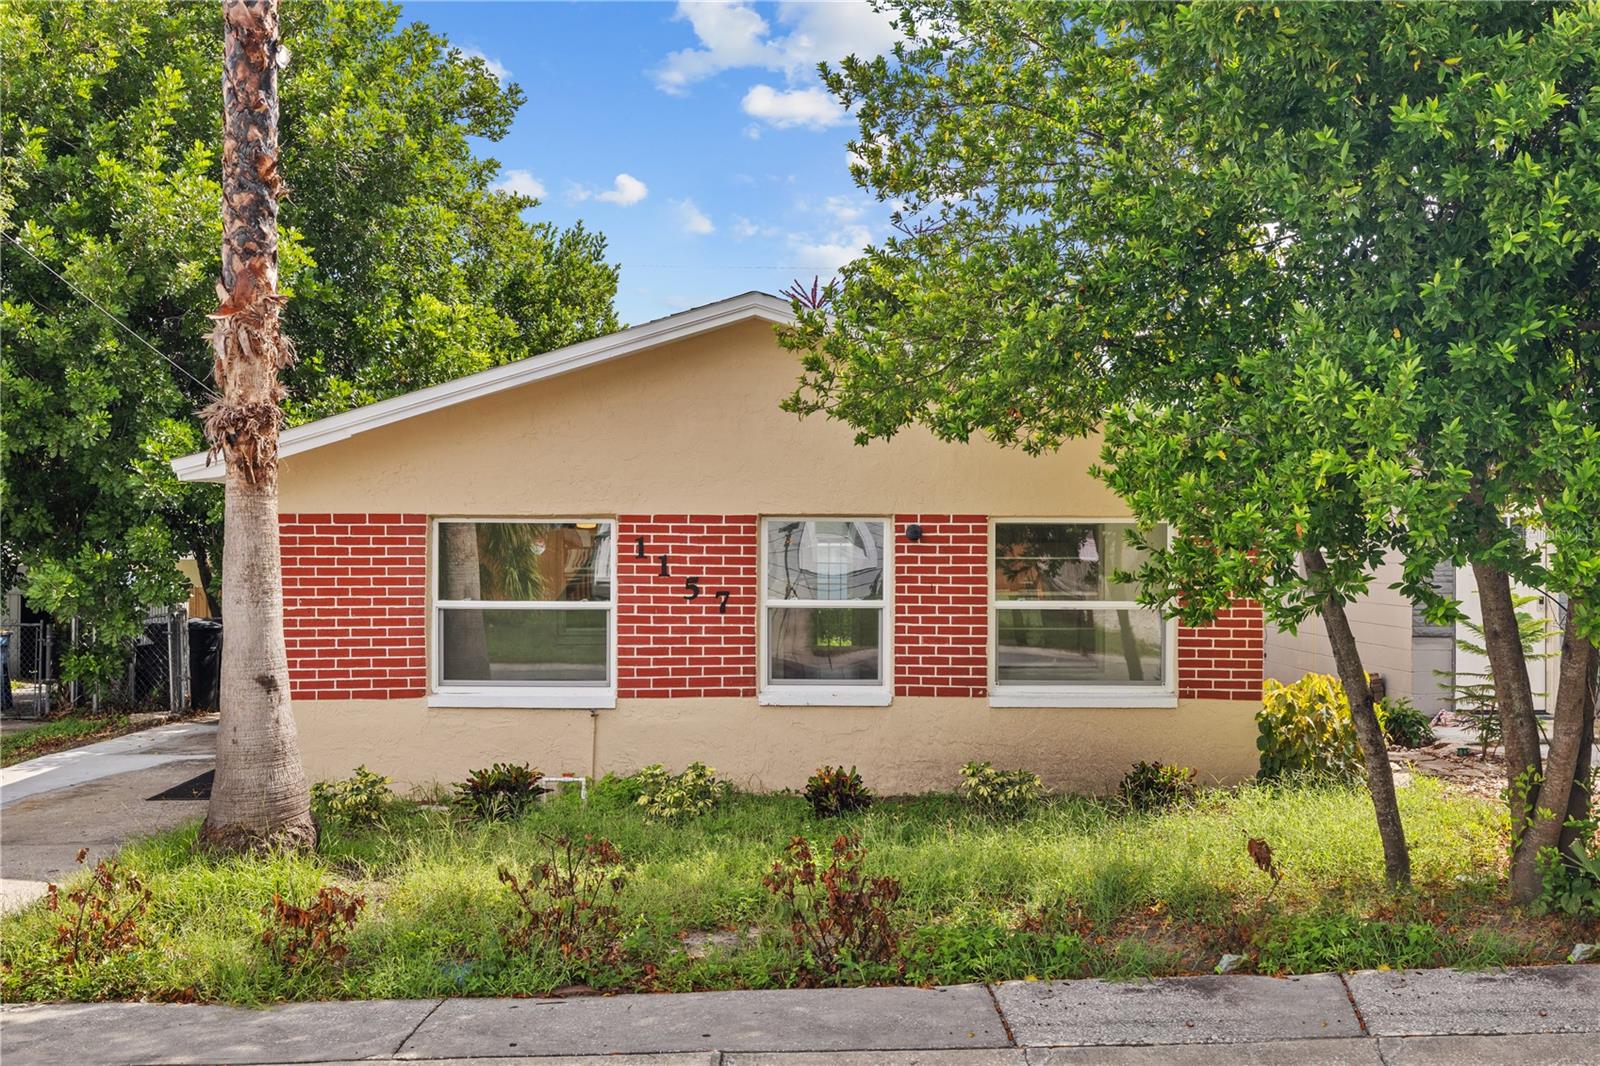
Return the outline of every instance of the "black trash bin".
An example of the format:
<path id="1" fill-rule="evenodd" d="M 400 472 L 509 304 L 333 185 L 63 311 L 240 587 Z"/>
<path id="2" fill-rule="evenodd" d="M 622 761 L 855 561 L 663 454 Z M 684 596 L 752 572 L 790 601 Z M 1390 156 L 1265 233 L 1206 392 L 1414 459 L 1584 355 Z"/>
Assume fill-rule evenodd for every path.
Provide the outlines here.
<path id="1" fill-rule="evenodd" d="M 190 664 L 191 708 L 196 711 L 215 711 L 220 709 L 220 683 L 222 623 L 206 619 L 191 619 L 188 623 Z"/>

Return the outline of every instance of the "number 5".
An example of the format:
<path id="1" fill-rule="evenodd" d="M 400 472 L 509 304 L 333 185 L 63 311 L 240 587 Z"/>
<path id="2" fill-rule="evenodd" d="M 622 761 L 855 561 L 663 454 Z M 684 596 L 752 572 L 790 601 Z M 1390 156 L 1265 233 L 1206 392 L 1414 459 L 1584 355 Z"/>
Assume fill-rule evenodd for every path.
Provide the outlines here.
<path id="1" fill-rule="evenodd" d="M 699 597 L 702 591 L 700 586 L 698 577 L 687 577 L 685 581 L 685 585 L 688 591 L 687 600 L 692 601 Z"/>

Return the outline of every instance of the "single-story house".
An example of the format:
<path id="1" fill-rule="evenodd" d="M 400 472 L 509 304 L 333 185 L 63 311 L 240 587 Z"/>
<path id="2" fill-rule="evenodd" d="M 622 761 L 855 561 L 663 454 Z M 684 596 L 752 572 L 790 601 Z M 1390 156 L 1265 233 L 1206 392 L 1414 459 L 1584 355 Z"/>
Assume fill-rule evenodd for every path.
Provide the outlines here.
<path id="1" fill-rule="evenodd" d="M 1260 608 L 1241 602 L 1210 627 L 1189 630 L 1140 607 L 1112 571 L 1134 563 L 1125 505 L 1087 472 L 1099 445 L 1083 440 L 1039 459 L 986 442 L 947 444 L 918 429 L 860 448 L 847 425 L 781 412 L 799 369 L 773 333 L 791 314 L 786 300 L 752 292 L 292 429 L 281 436 L 281 541 L 291 692 L 305 760 L 313 779 L 345 774 L 361 763 L 409 784 L 455 780 L 472 768 L 507 759 L 590 776 L 701 760 L 749 788 L 798 787 L 819 764 L 854 764 L 880 793 L 949 789 L 966 760 L 1033 768 L 1057 789 L 1108 789 L 1138 759 L 1192 765 L 1207 779 L 1234 780 L 1253 774 L 1264 648 Z M 224 468 L 197 454 L 173 462 L 183 480 L 221 482 Z"/>

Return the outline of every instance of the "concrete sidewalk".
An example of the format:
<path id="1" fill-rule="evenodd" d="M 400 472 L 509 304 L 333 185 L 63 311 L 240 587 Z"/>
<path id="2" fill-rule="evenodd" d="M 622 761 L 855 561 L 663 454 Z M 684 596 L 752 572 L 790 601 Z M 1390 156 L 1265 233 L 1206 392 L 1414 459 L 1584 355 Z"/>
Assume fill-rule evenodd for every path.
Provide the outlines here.
<path id="1" fill-rule="evenodd" d="M 293 1004 L 262 1011 L 223 1007 L 146 1004 L 8 1005 L 0 1009 L 0 1053 L 7 1066 L 400 1061 L 538 1066 L 907 1066 L 1121 1066 L 1324 1063 L 1334 1066 L 1428 1066 L 1447 1063 L 1600 1064 L 1600 966 L 1560 966 L 1493 972 L 1421 971 L 1315 975 L 1285 979 L 1244 976 L 1179 978 L 1139 982 L 1010 982 L 997 985 L 642 995 L 576 999 L 464 999 Z"/>

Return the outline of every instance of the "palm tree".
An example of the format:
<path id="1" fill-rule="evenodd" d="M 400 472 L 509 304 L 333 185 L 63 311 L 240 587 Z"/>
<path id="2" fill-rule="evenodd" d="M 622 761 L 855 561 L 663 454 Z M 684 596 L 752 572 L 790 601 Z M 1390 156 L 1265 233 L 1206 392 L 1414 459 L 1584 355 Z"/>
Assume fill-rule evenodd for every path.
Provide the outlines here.
<path id="1" fill-rule="evenodd" d="M 226 465 L 222 602 L 228 633 L 222 650 L 221 713 L 214 782 L 201 842 L 222 851 L 312 845 L 317 837 L 289 699 L 278 528 L 277 467 L 282 390 L 277 373 L 293 361 L 293 347 L 279 323 L 286 298 L 277 292 L 277 202 L 283 187 L 278 171 L 278 71 L 288 60 L 279 38 L 277 0 L 224 0 L 224 60 L 223 225 L 221 305 L 213 316 L 214 375 L 222 397 L 201 413 L 214 454 L 220 451 Z"/>

